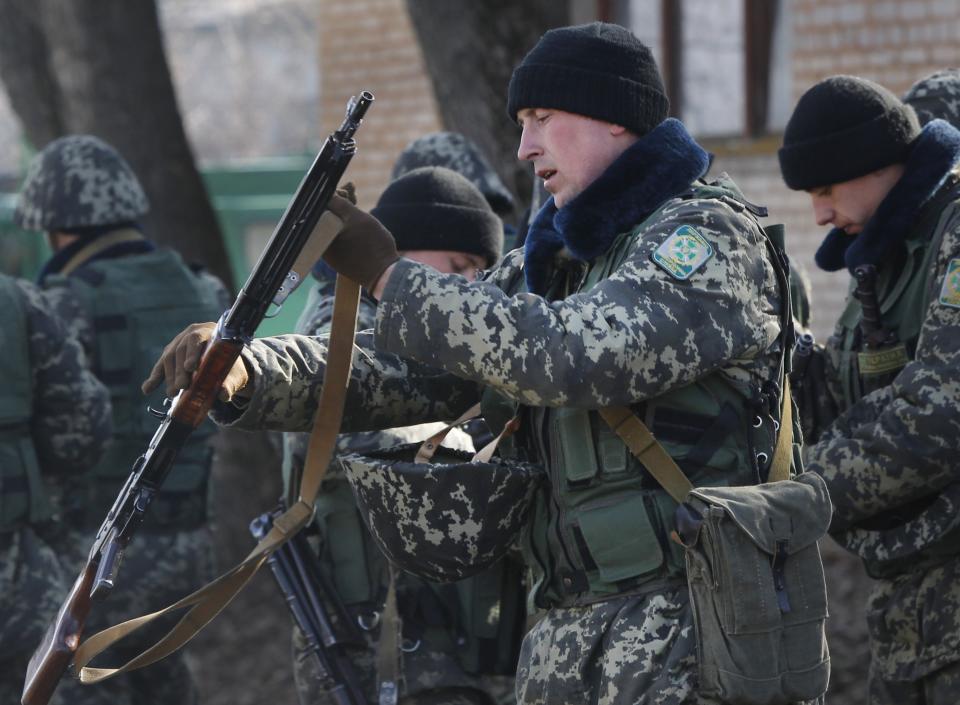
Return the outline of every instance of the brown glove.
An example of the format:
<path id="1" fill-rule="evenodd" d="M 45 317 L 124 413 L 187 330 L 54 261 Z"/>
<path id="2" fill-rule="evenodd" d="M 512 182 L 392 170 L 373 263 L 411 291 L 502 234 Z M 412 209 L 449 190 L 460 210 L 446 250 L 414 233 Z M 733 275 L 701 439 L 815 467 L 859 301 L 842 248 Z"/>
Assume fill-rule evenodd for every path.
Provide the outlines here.
<path id="1" fill-rule="evenodd" d="M 369 291 L 373 289 L 384 270 L 399 259 L 399 256 L 393 236 L 375 217 L 357 207 L 341 196 L 334 194 L 327 208 L 343 221 L 343 227 L 322 258 L 337 272 L 359 283 Z"/>
<path id="2" fill-rule="evenodd" d="M 142 392 L 147 394 L 159 385 L 162 381 L 166 380 L 166 395 L 172 399 L 180 390 L 189 386 L 193 374 L 198 368 L 202 354 L 215 331 L 216 323 L 205 323 L 191 324 L 174 338 L 166 347 L 154 366 L 149 377 L 142 384 Z M 243 361 L 238 358 L 223 382 L 218 397 L 223 401 L 228 401 L 249 383 L 249 374 Z"/>

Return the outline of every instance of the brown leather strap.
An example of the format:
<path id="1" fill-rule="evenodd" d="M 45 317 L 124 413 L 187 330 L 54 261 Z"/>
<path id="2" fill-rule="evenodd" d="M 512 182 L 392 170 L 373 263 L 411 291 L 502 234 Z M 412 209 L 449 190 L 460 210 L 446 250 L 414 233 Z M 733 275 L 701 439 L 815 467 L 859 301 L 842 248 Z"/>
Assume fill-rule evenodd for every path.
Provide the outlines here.
<path id="1" fill-rule="evenodd" d="M 427 439 L 422 443 L 415 456 L 414 463 L 420 464 L 430 462 L 435 453 L 452 429 L 463 423 L 479 416 L 481 409 L 479 402 L 470 408 L 456 420 Z"/>
<path id="2" fill-rule="evenodd" d="M 479 416 L 481 409 L 481 404 L 477 403 L 469 409 L 459 418 L 423 442 L 415 455 L 414 462 L 418 464 L 427 463 L 431 461 L 434 455 L 451 430 L 463 423 Z M 506 423 L 500 433 L 485 446 L 476 452 L 470 461 L 474 463 L 482 463 L 490 461 L 494 453 L 502 440 L 514 434 L 520 427 L 519 417 L 515 417 Z"/>
<path id="3" fill-rule="evenodd" d="M 77 650 L 73 661 L 83 683 L 95 683 L 125 672 L 148 665 L 176 651 L 194 636 L 227 605 L 252 577 L 273 551 L 280 547 L 311 520 L 313 513 L 313 502 L 334 452 L 337 432 L 340 426 L 350 370 L 360 291 L 360 285 L 338 275 L 325 378 L 300 488 L 300 500 L 276 520 L 271 530 L 241 563 L 212 582 L 167 608 L 114 626 L 91 636 Z M 188 608 L 187 613 L 162 639 L 145 651 L 118 668 L 89 668 L 86 664 L 118 640 L 158 618 Z"/>

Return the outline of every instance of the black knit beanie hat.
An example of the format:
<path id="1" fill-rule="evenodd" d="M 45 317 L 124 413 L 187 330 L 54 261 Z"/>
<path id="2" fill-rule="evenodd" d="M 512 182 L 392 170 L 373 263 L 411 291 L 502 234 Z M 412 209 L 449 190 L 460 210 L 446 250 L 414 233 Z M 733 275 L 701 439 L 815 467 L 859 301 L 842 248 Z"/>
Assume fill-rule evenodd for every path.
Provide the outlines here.
<path id="1" fill-rule="evenodd" d="M 503 224 L 493 211 L 481 192 L 463 176 L 445 167 L 422 167 L 408 172 L 391 183 L 381 195 L 376 206 L 370 211 L 394 236 L 398 250 L 435 250 L 464 252 L 484 257 L 488 268 L 500 259 L 503 243 Z"/>
<path id="2" fill-rule="evenodd" d="M 669 104 L 656 62 L 648 47 L 622 26 L 599 22 L 555 29 L 546 32 L 513 72 L 509 85 L 507 113 L 515 121 L 520 108 L 544 108 L 562 110 L 620 125 L 642 136 L 661 123 L 668 116 Z"/>
<path id="3" fill-rule="evenodd" d="M 806 190 L 851 180 L 890 165 L 904 161 L 921 129 L 914 110 L 900 101 L 891 91 L 871 81 L 853 76 L 838 75 L 830 77 L 816 84 L 801 97 L 784 131 L 783 145 L 778 154 L 783 179 L 788 187 L 795 190 Z"/>

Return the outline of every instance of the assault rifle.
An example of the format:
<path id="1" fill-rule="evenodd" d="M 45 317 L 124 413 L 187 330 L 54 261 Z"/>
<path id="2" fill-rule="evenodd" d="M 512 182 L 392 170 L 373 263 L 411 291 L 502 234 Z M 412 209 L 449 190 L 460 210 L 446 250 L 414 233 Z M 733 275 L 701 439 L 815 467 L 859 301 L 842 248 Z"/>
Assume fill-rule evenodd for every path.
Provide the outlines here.
<path id="1" fill-rule="evenodd" d="M 85 565 L 28 664 L 21 705 L 46 705 L 74 657 L 93 601 L 105 598 L 114 589 L 123 553 L 141 523 L 153 497 L 158 493 L 177 455 L 191 433 L 199 426 L 216 400 L 222 383 L 245 345 L 250 341 L 271 304 L 280 305 L 301 280 L 299 257 L 324 212 L 357 147 L 353 137 L 374 97 L 365 91 L 350 100 L 344 122 L 326 140 L 298 188 L 259 259 L 230 309 L 223 314 L 190 384 L 173 399 L 166 412 L 150 410 L 163 419 L 143 455 L 135 460 L 131 473 L 97 533 Z"/>
<path id="2" fill-rule="evenodd" d="M 342 650 L 347 644 L 365 649 L 364 639 L 350 618 L 328 580 L 322 574 L 305 535 L 299 533 L 269 556 L 268 562 L 275 579 L 294 620 L 306 638 L 308 649 L 317 661 L 323 688 L 338 705 L 362 705 L 366 703 L 356 673 Z M 286 508 L 282 505 L 278 510 L 260 515 L 250 523 L 250 532 L 258 542 L 269 533 L 275 518 L 283 514 Z M 336 613 L 336 624 L 331 619 L 326 604 L 331 605 Z"/>

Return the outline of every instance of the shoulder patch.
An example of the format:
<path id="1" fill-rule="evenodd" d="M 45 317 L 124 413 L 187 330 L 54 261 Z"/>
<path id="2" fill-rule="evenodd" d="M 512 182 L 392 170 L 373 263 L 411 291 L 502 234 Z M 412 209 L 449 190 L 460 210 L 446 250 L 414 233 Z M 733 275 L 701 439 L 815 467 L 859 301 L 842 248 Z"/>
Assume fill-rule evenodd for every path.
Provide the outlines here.
<path id="1" fill-rule="evenodd" d="M 941 288 L 939 300 L 941 304 L 951 307 L 960 308 L 960 259 L 952 259 L 949 264 L 946 275 Z"/>
<path id="2" fill-rule="evenodd" d="M 714 250 L 712 246 L 697 229 L 689 225 L 683 225 L 676 229 L 654 252 L 651 256 L 652 260 L 677 280 L 687 280 L 714 255 Z"/>

